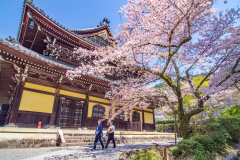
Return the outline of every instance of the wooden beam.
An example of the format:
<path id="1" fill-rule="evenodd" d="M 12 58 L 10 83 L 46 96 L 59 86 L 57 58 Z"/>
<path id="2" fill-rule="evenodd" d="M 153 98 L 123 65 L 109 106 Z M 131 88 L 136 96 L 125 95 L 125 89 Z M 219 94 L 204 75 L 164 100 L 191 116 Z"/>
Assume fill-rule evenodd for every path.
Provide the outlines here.
<path id="1" fill-rule="evenodd" d="M 142 110 L 142 130 L 145 130 L 145 121 L 144 114 L 144 110 Z"/>
<path id="2" fill-rule="evenodd" d="M 155 113 L 153 108 L 153 116 L 154 128 L 152 129 L 156 130 L 155 125 Z"/>

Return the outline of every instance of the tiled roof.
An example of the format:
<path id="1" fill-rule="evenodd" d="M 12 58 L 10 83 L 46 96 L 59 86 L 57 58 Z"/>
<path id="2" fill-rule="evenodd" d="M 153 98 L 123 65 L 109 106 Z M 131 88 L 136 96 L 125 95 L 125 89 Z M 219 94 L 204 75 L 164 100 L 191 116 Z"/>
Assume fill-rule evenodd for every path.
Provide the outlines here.
<path id="1" fill-rule="evenodd" d="M 76 68 L 73 66 L 65 63 L 52 58 L 47 56 L 45 56 L 29 49 L 23 46 L 17 42 L 14 42 L 14 43 L 4 39 L 0 37 L 0 43 L 1 43 L 9 47 L 22 53 L 24 53 L 30 56 L 31 57 L 35 58 L 48 63 L 51 64 L 58 66 L 62 68 L 69 69 L 69 70 L 73 70 Z M 87 76 L 93 77 L 99 79 L 101 79 L 105 81 L 112 82 L 111 80 L 105 78 L 101 78 L 93 75 L 89 75 Z"/>
<path id="2" fill-rule="evenodd" d="M 83 33 L 87 32 L 98 31 L 106 28 L 109 32 L 110 35 L 112 35 L 111 31 L 110 30 L 108 25 L 104 25 L 104 26 L 95 27 L 91 28 L 81 29 L 67 29 L 72 32 Z"/>

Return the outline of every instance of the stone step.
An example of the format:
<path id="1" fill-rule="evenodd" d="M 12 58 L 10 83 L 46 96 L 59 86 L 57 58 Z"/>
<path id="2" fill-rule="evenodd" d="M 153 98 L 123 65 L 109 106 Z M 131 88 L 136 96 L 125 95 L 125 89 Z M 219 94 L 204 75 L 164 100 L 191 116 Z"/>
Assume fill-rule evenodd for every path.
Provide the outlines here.
<path id="1" fill-rule="evenodd" d="M 75 136 L 64 136 L 65 139 L 94 139 L 96 137 L 94 136 L 80 136 L 82 137 L 77 136 L 73 137 Z"/>
<path id="2" fill-rule="evenodd" d="M 93 145 L 93 142 L 83 143 L 84 142 L 79 142 L 77 143 L 67 143 L 64 145 L 69 146 L 86 146 Z"/>
<path id="3" fill-rule="evenodd" d="M 83 142 L 81 143 L 90 142 L 94 142 L 94 139 L 88 140 L 82 140 L 70 139 L 66 139 L 66 143 L 78 143 Z"/>
<path id="4" fill-rule="evenodd" d="M 74 133 L 76 134 L 72 133 L 74 134 L 69 133 L 65 133 L 62 135 L 67 136 L 95 136 L 95 134 L 80 134 Z"/>

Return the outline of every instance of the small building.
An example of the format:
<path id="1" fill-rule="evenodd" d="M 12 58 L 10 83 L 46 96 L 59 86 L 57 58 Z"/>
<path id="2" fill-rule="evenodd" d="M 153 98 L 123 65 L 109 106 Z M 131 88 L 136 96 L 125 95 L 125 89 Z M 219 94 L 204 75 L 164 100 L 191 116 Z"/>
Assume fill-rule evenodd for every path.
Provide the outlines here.
<path id="1" fill-rule="evenodd" d="M 67 70 L 72 70 L 78 66 L 80 62 L 91 61 L 91 58 L 87 59 L 79 59 L 73 51 L 80 47 L 91 50 L 101 46 L 106 46 L 111 44 L 109 39 L 112 35 L 109 28 L 109 22 L 106 18 L 96 27 L 92 28 L 71 30 L 66 28 L 48 16 L 43 10 L 39 9 L 33 4 L 32 0 L 25 0 L 17 39 L 12 38 L 6 39 L 0 38 L 0 106 L 2 106 L 1 117 L 1 125 L 24 127 L 37 127 L 38 122 L 41 122 L 42 127 L 79 128 L 87 128 L 91 129 L 96 127 L 98 119 L 103 117 L 106 110 L 110 104 L 109 100 L 104 97 L 106 92 L 110 89 L 108 85 L 115 77 L 111 76 L 100 78 L 93 75 L 84 75 L 71 81 L 65 76 Z M 143 111 L 140 107 L 136 107 L 129 113 L 126 112 L 116 117 L 114 121 L 116 128 L 120 130 L 155 130 L 154 108 L 149 108 Z M 128 121 L 123 121 L 124 114 L 130 114 Z M 109 115 L 116 111 L 119 107 L 113 109 Z M 106 121 L 102 124 L 106 127 Z"/>

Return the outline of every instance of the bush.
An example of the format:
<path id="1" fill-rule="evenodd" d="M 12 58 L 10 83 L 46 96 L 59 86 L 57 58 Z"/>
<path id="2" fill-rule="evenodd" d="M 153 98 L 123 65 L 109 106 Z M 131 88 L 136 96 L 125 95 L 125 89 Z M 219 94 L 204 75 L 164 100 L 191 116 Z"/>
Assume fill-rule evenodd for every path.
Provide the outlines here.
<path id="1" fill-rule="evenodd" d="M 221 115 L 240 115 L 240 106 L 238 105 L 233 105 L 228 107 L 232 108 L 230 110 L 224 109 L 222 110 Z"/>
<path id="2" fill-rule="evenodd" d="M 214 148 L 211 145 L 207 143 L 208 139 L 210 142 L 210 143 L 214 145 L 214 142 L 210 138 L 206 136 L 199 135 L 197 136 L 192 137 L 189 139 L 185 139 L 177 145 L 180 150 L 182 150 L 184 156 L 186 156 L 190 155 L 193 159 L 200 160 L 212 160 L 217 155 L 213 152 Z"/>
<path id="3" fill-rule="evenodd" d="M 240 138 L 240 117 L 238 116 L 232 116 L 224 115 L 226 116 L 222 116 L 218 118 L 219 123 L 227 130 L 230 135 L 232 139 L 228 139 L 228 143 L 229 142 L 232 140 L 234 142 L 238 142 Z"/>
<path id="4" fill-rule="evenodd" d="M 157 124 L 174 124 L 174 120 L 164 120 L 162 121 L 156 121 Z"/>
<path id="5" fill-rule="evenodd" d="M 151 160 L 155 160 L 162 159 L 162 158 L 159 152 L 156 150 L 152 148 L 151 149 L 147 149 L 139 150 L 137 151 L 135 156 L 133 157 L 128 157 L 132 160 L 138 160 L 142 159 Z"/>
<path id="6" fill-rule="evenodd" d="M 200 143 L 195 140 L 191 138 L 189 139 L 185 139 L 181 141 L 178 145 L 178 147 L 182 152 L 184 156 L 191 155 L 195 155 L 197 154 L 197 150 L 200 151 L 204 151 L 204 148 Z"/>
<path id="7" fill-rule="evenodd" d="M 205 151 L 214 152 L 215 147 L 216 149 L 216 145 L 215 143 L 210 137 L 203 135 L 197 135 L 199 136 L 194 136 L 191 138 L 198 142 L 203 146 Z"/>
<path id="8" fill-rule="evenodd" d="M 157 130 L 157 132 L 163 132 L 163 127 L 158 127 Z"/>
<path id="9" fill-rule="evenodd" d="M 176 156 L 177 157 L 181 155 L 182 153 L 182 151 L 180 149 L 176 148 L 175 147 L 172 151 L 172 155 Z"/>
<path id="10" fill-rule="evenodd" d="M 228 143 L 232 141 L 236 142 L 239 141 L 240 135 L 240 115 L 228 116 L 230 115 L 223 115 L 218 118 L 215 118 L 209 119 L 205 121 L 197 126 L 199 128 L 195 129 L 197 135 L 194 136 L 189 139 L 185 139 L 181 141 L 178 145 L 178 149 L 182 151 L 183 155 L 186 156 L 190 155 L 193 159 L 197 159 L 201 160 L 206 159 L 213 159 L 215 158 L 217 153 L 221 153 L 225 151 L 227 144 Z"/>
<path id="11" fill-rule="evenodd" d="M 225 145 L 227 142 L 227 141 L 231 139 L 231 137 L 228 132 L 221 124 L 217 122 L 217 119 L 212 119 L 205 121 L 202 128 L 202 134 L 208 136 L 214 141 L 216 145 L 215 150 L 218 152 L 224 151 L 222 150 L 225 149 Z"/>

